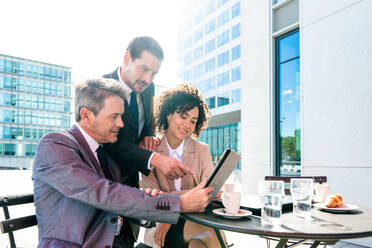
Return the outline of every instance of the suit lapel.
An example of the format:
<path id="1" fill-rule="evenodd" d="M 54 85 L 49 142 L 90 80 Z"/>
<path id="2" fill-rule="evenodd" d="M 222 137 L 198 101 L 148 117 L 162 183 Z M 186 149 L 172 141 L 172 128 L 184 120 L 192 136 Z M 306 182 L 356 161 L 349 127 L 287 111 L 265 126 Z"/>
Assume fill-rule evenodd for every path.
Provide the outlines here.
<path id="1" fill-rule="evenodd" d="M 161 139 L 161 141 L 159 147 L 158 146 L 157 151 L 163 155 L 168 156 L 169 156 L 169 153 L 168 148 L 166 142 L 166 135 L 164 134 Z M 175 185 L 174 180 L 170 180 L 167 176 L 166 178 L 167 182 L 168 182 L 169 190 L 171 191 L 175 191 Z"/>
<path id="2" fill-rule="evenodd" d="M 196 150 L 195 145 L 193 141 L 190 137 L 187 137 L 184 142 L 184 146 L 182 158 L 182 163 L 190 167 L 191 168 L 193 168 L 193 166 L 192 166 L 195 160 L 195 152 Z M 193 181 L 192 177 L 194 177 L 191 175 L 187 175 L 183 177 L 181 181 L 182 185 L 182 189 L 189 189 L 193 187 L 192 181 Z"/>
<path id="3" fill-rule="evenodd" d="M 79 143 L 83 151 L 89 158 L 91 162 L 91 163 L 96 171 L 101 173 L 103 176 L 103 173 L 97 160 L 90 148 L 84 137 L 77 126 L 75 125 L 73 125 L 68 131 L 70 134 L 74 136 L 74 137 Z"/>

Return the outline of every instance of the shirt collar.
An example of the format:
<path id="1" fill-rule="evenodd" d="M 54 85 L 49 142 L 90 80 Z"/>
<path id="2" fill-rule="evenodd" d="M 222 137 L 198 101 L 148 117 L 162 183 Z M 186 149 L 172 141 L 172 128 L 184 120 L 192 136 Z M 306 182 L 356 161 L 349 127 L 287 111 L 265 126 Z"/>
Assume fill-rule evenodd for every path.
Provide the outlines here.
<path id="1" fill-rule="evenodd" d="M 169 155 L 173 152 L 175 151 L 179 157 L 182 157 L 183 153 L 184 143 L 184 139 L 181 143 L 176 149 L 172 149 L 168 143 L 167 138 L 166 140 L 166 136 L 165 138 L 166 142 L 169 154 Z"/>
<path id="2" fill-rule="evenodd" d="M 76 125 L 79 129 L 83 136 L 87 142 L 92 152 L 95 153 L 98 147 L 99 147 L 99 143 L 86 132 L 79 124 L 78 122 Z"/>
<path id="3" fill-rule="evenodd" d="M 129 93 L 129 96 L 133 90 L 129 87 L 128 86 L 124 81 L 121 76 L 121 75 L 120 71 L 122 67 L 119 67 L 117 70 L 117 74 L 120 82 L 122 83 L 125 90 L 125 91 Z"/>

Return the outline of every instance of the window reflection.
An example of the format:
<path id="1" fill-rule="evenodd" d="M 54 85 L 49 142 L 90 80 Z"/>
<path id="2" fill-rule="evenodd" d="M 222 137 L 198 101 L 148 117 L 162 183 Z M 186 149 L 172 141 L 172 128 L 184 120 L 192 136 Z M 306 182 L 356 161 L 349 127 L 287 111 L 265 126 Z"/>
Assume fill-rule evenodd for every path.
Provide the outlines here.
<path id="1" fill-rule="evenodd" d="M 277 90 L 278 106 L 277 121 L 278 145 L 277 149 L 279 165 L 279 169 L 277 170 L 277 174 L 282 175 L 301 175 L 300 166 L 301 162 L 300 139 L 300 77 L 299 34 L 298 30 L 277 38 Z"/>

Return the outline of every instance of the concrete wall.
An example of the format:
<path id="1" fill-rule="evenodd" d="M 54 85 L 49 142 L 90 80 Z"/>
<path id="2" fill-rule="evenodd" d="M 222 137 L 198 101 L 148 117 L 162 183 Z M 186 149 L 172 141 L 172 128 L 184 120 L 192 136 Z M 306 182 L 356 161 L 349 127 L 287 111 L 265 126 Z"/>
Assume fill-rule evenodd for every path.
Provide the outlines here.
<path id="1" fill-rule="evenodd" d="M 360 1 L 351 0 L 333 1 L 311 0 L 313 1 L 301 1 L 300 9 L 301 65 L 301 92 L 302 158 L 302 175 L 327 175 L 331 186 L 331 192 L 340 193 L 344 198 L 345 202 L 372 207 L 372 97 L 372 18 L 371 14 L 372 2 L 368 0 Z M 372 247 L 372 239 L 356 240 L 357 243 Z"/>
<path id="2" fill-rule="evenodd" d="M 265 175 L 271 175 L 271 128 L 272 124 L 271 115 L 271 87 L 270 76 L 271 78 L 270 55 L 271 38 L 270 29 L 270 12 L 271 8 L 270 1 L 255 0 L 253 1 L 241 1 L 241 6 L 243 15 L 241 25 L 242 47 L 242 79 L 241 88 L 242 92 L 241 111 L 241 117 L 242 141 L 241 145 L 242 161 L 242 189 L 244 193 L 256 193 L 257 189 L 258 181 L 263 179 Z"/>

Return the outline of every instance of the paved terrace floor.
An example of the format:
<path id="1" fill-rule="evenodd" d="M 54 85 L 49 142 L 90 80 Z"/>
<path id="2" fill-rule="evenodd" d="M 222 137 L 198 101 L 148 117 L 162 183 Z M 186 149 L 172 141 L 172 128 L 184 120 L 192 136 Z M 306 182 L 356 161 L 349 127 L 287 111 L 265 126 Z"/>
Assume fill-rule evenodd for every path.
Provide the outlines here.
<path id="1" fill-rule="evenodd" d="M 31 171 L 0 171 L 0 195 L 18 194 L 27 193 L 32 193 L 33 189 L 31 178 Z M 225 232 L 229 244 L 234 244 L 233 248 L 266 248 L 266 240 L 262 238 L 252 235 L 248 235 L 231 232 Z M 17 246 L 25 248 L 36 247 L 37 243 L 37 227 L 32 227 L 27 229 L 17 231 L 14 233 Z M 11 217 L 19 217 L 34 214 L 34 209 L 33 204 L 26 204 L 28 205 L 14 207 L 10 210 Z M 366 248 L 362 246 L 355 245 L 340 241 L 336 245 L 330 246 L 326 246 L 331 248 L 335 247 L 340 248 Z M 9 247 L 8 236 L 0 233 L 0 248 L 5 248 Z M 143 242 L 143 235 L 144 231 L 141 229 L 139 240 Z M 239 180 L 239 175 L 233 175 L 233 181 Z M 0 219 L 4 220 L 3 212 L 0 210 Z M 271 247 L 275 247 L 276 242 L 271 241 Z M 300 245 L 299 247 L 308 247 L 310 246 Z"/>

